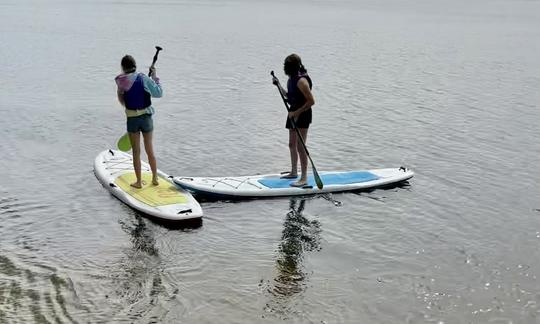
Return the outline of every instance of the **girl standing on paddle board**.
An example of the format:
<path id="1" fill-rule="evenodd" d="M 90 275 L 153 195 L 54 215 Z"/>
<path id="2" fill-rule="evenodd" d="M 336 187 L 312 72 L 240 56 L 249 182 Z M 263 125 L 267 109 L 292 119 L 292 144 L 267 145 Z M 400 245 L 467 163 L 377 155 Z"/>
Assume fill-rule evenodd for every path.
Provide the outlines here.
<path id="1" fill-rule="evenodd" d="M 284 65 L 284 72 L 289 78 L 287 84 L 287 91 L 284 90 L 274 76 L 273 83 L 279 87 L 281 91 L 285 96 L 290 106 L 290 111 L 286 123 L 286 127 L 289 131 L 289 146 L 291 161 L 291 171 L 281 178 L 294 179 L 298 177 L 297 172 L 297 164 L 298 158 L 300 158 L 301 168 L 301 176 L 299 180 L 291 184 L 291 186 L 300 187 L 307 185 L 307 171 L 308 159 L 307 154 L 296 133 L 290 120 L 294 119 L 295 124 L 305 143 L 307 139 L 308 128 L 312 121 L 312 111 L 311 107 L 315 104 L 314 98 L 311 92 L 312 86 L 312 81 L 301 61 L 301 58 L 296 54 L 291 54 L 285 58 Z"/>
<path id="2" fill-rule="evenodd" d="M 153 124 L 152 115 L 155 111 L 151 104 L 151 97 L 158 98 L 162 97 L 162 89 L 154 67 L 150 67 L 150 78 L 142 73 L 137 73 L 135 59 L 129 55 L 125 55 L 121 61 L 121 65 L 123 73 L 117 76 L 115 80 L 118 87 L 117 94 L 119 102 L 126 108 L 125 111 L 127 118 L 127 130 L 132 145 L 133 163 L 137 181 L 130 186 L 141 189 L 144 183 L 141 179 L 140 136 L 142 132 L 145 150 L 147 154 L 153 177 L 152 184 L 158 186 L 157 163 L 153 149 L 152 140 Z"/>

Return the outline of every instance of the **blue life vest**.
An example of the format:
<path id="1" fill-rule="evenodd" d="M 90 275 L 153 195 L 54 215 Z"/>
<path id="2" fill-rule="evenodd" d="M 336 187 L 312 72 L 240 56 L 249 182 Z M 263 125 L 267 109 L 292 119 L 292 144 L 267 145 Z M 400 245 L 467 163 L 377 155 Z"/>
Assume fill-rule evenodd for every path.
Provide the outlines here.
<path id="1" fill-rule="evenodd" d="M 136 78 L 132 86 L 128 91 L 124 92 L 123 96 L 125 103 L 127 109 L 133 110 L 137 110 L 144 109 L 151 106 L 151 95 L 144 89 L 143 75 L 139 73 Z"/>
<path id="2" fill-rule="evenodd" d="M 294 111 L 304 105 L 306 101 L 306 99 L 298 87 L 298 81 L 302 78 L 306 78 L 309 84 L 310 89 L 312 89 L 312 81 L 310 77 L 306 74 L 301 74 L 303 75 L 294 76 L 289 79 L 287 85 L 287 91 L 288 89 L 287 98 L 290 105 L 291 111 Z"/>

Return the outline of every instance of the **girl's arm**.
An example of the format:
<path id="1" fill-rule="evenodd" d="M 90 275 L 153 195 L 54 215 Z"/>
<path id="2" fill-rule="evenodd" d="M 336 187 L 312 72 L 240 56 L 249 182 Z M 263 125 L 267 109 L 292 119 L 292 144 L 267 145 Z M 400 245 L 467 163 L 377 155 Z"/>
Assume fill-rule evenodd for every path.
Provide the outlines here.
<path id="1" fill-rule="evenodd" d="M 152 97 L 156 98 L 160 98 L 163 96 L 163 92 L 162 87 L 161 87 L 159 78 L 155 75 L 155 69 L 153 74 L 152 72 L 152 77 L 149 77 L 145 75 L 143 75 L 143 81 L 145 90 L 149 92 L 151 96 Z"/>

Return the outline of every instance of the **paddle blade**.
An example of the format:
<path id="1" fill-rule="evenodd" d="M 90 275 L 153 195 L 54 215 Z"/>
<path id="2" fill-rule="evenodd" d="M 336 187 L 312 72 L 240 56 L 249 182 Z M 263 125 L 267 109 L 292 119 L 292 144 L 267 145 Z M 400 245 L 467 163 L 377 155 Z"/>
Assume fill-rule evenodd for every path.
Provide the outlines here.
<path id="1" fill-rule="evenodd" d="M 117 145 L 118 149 L 125 152 L 129 151 L 131 148 L 131 144 L 128 133 L 126 133 L 118 140 Z"/>
<path id="2" fill-rule="evenodd" d="M 314 179 L 319 190 L 323 189 L 323 182 L 314 166 L 312 165 L 313 166 L 312 169 L 314 177 Z"/>

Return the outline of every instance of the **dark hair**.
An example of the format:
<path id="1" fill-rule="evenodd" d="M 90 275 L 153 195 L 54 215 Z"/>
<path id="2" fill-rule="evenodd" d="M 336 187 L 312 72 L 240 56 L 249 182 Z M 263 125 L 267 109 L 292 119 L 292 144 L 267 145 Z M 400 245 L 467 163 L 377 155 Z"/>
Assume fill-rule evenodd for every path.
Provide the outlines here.
<path id="1" fill-rule="evenodd" d="M 136 70 L 136 62 L 134 58 L 130 55 L 126 55 L 122 58 L 121 63 L 121 65 L 124 72 L 128 73 L 135 72 Z"/>
<path id="2" fill-rule="evenodd" d="M 297 75 L 300 73 L 305 74 L 303 73 L 307 73 L 307 71 L 303 65 L 300 57 L 296 54 L 291 54 L 285 58 L 284 65 L 284 71 L 286 75 L 290 76 Z"/>

